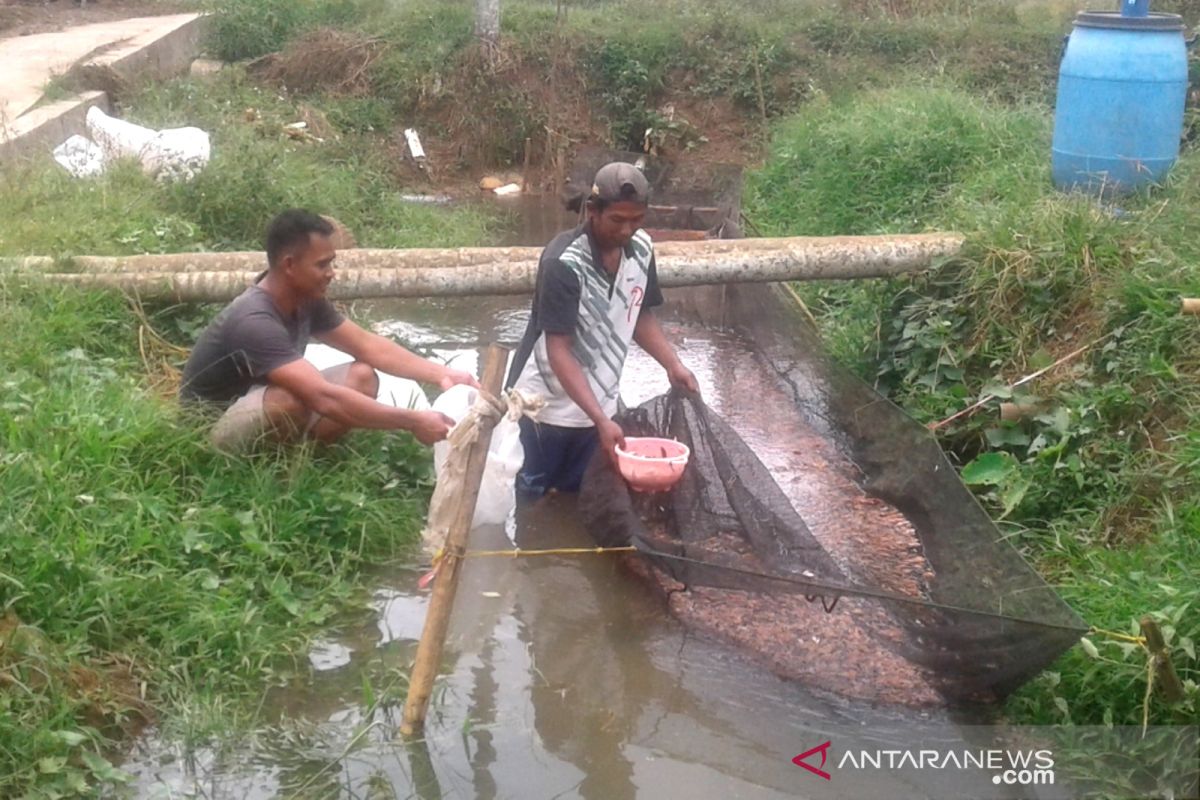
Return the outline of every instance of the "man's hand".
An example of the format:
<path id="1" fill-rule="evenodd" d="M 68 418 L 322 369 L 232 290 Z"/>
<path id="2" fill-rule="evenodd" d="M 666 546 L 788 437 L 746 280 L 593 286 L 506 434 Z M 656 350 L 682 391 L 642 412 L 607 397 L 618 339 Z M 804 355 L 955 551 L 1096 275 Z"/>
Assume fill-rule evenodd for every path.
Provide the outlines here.
<path id="1" fill-rule="evenodd" d="M 699 384 L 693 373 L 680 362 L 676 361 L 667 371 L 668 378 L 672 387 L 682 389 L 692 394 L 699 394 Z"/>
<path id="2" fill-rule="evenodd" d="M 438 380 L 438 386 L 443 390 L 447 390 L 456 385 L 466 385 L 477 389 L 481 388 L 476 378 L 470 373 L 460 370 L 454 370 L 447 367 L 443 369 L 444 375 Z"/>
<path id="3" fill-rule="evenodd" d="M 623 431 L 617 423 L 611 420 L 605 420 L 596 426 L 600 448 L 614 469 L 619 469 L 617 455 L 615 451 L 616 446 L 625 447 L 625 439 Z"/>
<path id="4" fill-rule="evenodd" d="M 423 444 L 428 446 L 445 439 L 451 429 L 456 424 L 453 419 L 444 414 L 434 411 L 414 412 L 413 422 L 410 430 L 416 439 Z"/>

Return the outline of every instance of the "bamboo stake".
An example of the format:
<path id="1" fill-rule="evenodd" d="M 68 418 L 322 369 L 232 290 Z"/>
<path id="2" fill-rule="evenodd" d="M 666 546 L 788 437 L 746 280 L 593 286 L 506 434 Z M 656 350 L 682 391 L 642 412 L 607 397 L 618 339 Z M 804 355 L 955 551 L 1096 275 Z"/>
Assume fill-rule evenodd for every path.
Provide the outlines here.
<path id="1" fill-rule="evenodd" d="M 530 184 L 529 178 L 531 157 L 532 142 L 532 138 L 526 137 L 524 144 L 524 160 L 522 178 L 522 193 L 528 193 Z"/>
<path id="2" fill-rule="evenodd" d="M 456 515 L 450 527 L 417 651 L 401 725 L 401 733 L 409 737 L 422 727 L 434 682 L 439 668 L 463 558 L 479 492 L 492 434 L 492 426 L 481 425 L 479 438 L 472 444 L 469 452 L 462 495 L 455 504 Z M 496 396 L 500 396 L 508 352 L 503 346 L 491 345 L 484 356 L 481 383 L 484 390 Z"/>
<path id="3" fill-rule="evenodd" d="M 1139 622 L 1150 656 L 1154 661 L 1155 678 L 1162 689 L 1164 697 L 1169 703 L 1179 703 L 1185 699 L 1185 691 L 1172 663 L 1160 629 L 1156 622 L 1150 616 L 1143 616 Z"/>
<path id="4" fill-rule="evenodd" d="M 1181 313 L 1189 315 L 1200 315 L 1200 298 L 1181 298 Z"/>
<path id="5" fill-rule="evenodd" d="M 956 254 L 963 239 L 954 233 L 904 236 L 754 239 L 663 243 L 655 247 L 660 284 L 667 287 L 722 284 L 733 282 L 766 282 L 887 277 L 928 268 L 938 259 Z M 346 261 L 357 266 L 340 269 L 329 293 L 333 299 L 528 294 L 534 290 L 539 248 L 474 248 L 454 251 L 416 251 L 356 250 L 346 253 Z M 233 299 L 253 281 L 259 269 L 196 270 L 207 261 L 190 254 L 179 256 L 142 256 L 124 259 L 77 259 L 74 266 L 87 270 L 58 273 L 21 272 L 48 282 L 92 288 L 114 288 L 149 299 L 183 302 L 215 302 Z M 224 267 L 236 266 L 231 261 L 221 261 Z M 232 254 L 208 254 L 226 258 Z"/>
<path id="6" fill-rule="evenodd" d="M 1024 377 L 1008 386 L 1010 391 L 1040 377 L 1046 373 L 1069 361 L 1112 336 L 1116 331 L 1107 334 L 1068 353 L 1051 364 Z M 978 401 L 972 404 L 939 422 L 926 424 L 929 431 L 935 431 L 963 417 L 971 414 L 997 397 L 993 394 L 987 394 Z"/>
<path id="7" fill-rule="evenodd" d="M 999 406 L 999 418 L 1003 421 L 1018 422 L 1040 414 L 1045 410 L 1046 402 L 1041 399 L 1031 399 L 1018 402 L 1002 402 Z"/>

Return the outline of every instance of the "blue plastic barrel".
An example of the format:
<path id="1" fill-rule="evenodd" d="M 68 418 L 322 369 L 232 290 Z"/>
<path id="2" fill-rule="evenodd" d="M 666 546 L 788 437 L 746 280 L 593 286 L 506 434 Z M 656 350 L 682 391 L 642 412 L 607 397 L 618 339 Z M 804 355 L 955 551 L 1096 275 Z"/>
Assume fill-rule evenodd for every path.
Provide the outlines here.
<path id="1" fill-rule="evenodd" d="M 1154 13 L 1137 16 L 1091 11 L 1078 13 L 1060 65 L 1052 154 L 1052 177 L 1057 188 L 1121 194 L 1162 180 L 1177 158 L 1182 130 L 1188 77 L 1186 45 L 1179 15 Z"/>

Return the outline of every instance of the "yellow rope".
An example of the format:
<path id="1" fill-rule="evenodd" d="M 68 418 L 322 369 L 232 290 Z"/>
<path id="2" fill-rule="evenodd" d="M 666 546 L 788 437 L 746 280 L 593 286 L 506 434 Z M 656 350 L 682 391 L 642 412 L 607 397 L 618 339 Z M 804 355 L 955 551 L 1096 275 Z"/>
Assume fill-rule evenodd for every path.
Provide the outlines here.
<path id="1" fill-rule="evenodd" d="M 1129 635 L 1097 628 L 1092 626 L 1088 631 L 1088 635 L 1100 635 L 1114 639 L 1133 643 L 1145 648 L 1146 644 L 1146 639 L 1142 636 L 1133 636 Z"/>
<path id="2" fill-rule="evenodd" d="M 1147 664 L 1146 688 L 1143 700 L 1143 738 L 1148 727 L 1150 706 L 1154 689 L 1158 660 L 1158 656 L 1150 652 L 1144 636 L 1134 636 L 1092 627 L 1088 633 L 1102 636 L 1116 640 L 1138 644 L 1147 654 Z"/>
<path id="3" fill-rule="evenodd" d="M 632 546 L 606 548 L 602 547 L 586 548 L 573 548 L 539 549 L 530 550 L 518 548 L 502 550 L 483 550 L 469 551 L 464 554 L 465 557 L 508 557 L 529 556 L 563 555 L 600 554 L 627 552 L 635 552 L 637 548 Z"/>
<path id="4" fill-rule="evenodd" d="M 473 557 L 504 557 L 562 555 L 602 554 L 628 552 L 636 552 L 637 548 L 633 546 L 612 547 L 539 549 L 530 550 L 518 548 L 501 550 L 486 550 L 466 551 L 461 554 L 462 558 Z M 435 553 L 431 560 L 431 571 L 436 569 L 446 554 L 443 547 Z"/>

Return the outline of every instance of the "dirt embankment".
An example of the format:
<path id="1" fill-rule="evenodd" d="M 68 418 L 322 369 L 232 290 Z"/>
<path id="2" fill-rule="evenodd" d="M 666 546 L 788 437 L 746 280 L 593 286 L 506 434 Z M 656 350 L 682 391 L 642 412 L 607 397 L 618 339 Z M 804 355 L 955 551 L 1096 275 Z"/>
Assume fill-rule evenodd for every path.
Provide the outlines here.
<path id="1" fill-rule="evenodd" d="M 303 95 L 386 99 L 398 108 L 394 125 L 385 137 L 400 179 L 425 181 L 450 194 L 475 191 L 482 175 L 521 173 L 528 162 L 531 190 L 548 190 L 562 181 L 574 152 L 583 146 L 642 150 L 667 159 L 746 166 L 761 159 L 765 128 L 763 118 L 740 109 L 728 96 L 700 97 L 688 91 L 689 77 L 681 75 L 650 99 L 652 124 L 648 124 L 640 142 L 620 141 L 615 133 L 621 113 L 603 100 L 605 88 L 587 72 L 570 40 L 549 44 L 544 52 L 532 53 L 507 44 L 492 54 L 471 46 L 457 54 L 443 72 L 402 97 L 387 97 L 388 87 L 379 85 L 393 43 L 363 34 L 320 28 L 291 43 L 284 51 L 257 60 L 250 69 L 259 81 Z M 411 162 L 403 130 L 418 128 L 428 158 L 419 174 Z"/>

